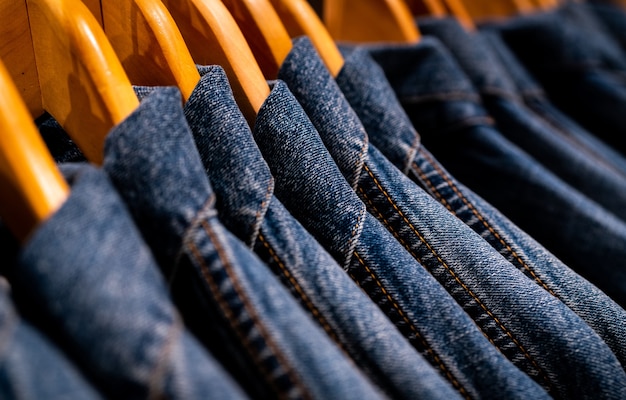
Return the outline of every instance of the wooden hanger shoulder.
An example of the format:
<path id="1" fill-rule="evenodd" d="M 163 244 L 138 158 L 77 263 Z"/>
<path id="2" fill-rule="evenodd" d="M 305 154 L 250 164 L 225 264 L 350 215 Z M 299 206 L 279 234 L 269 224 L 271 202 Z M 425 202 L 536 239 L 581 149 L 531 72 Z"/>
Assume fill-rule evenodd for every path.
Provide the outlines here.
<path id="1" fill-rule="evenodd" d="M 61 206 L 69 194 L 69 188 L 57 168 L 52 158 L 32 121 L 30 114 L 18 91 L 4 66 L 0 62 L 0 133 L 0 185 L 2 192 L 0 199 L 0 216 L 18 239 L 24 241 L 36 226 L 45 220 Z"/>
<path id="2" fill-rule="evenodd" d="M 365 42 L 396 42 L 413 43 L 419 41 L 420 35 L 409 9 L 403 0 L 366 1 L 358 0 L 334 0 L 324 2 L 324 21 L 334 39 L 340 41 Z"/>
<path id="3" fill-rule="evenodd" d="M 270 90 L 258 64 L 245 38 L 236 22 L 221 0 L 163 0 L 178 25 L 188 47 L 196 63 L 204 65 L 216 64 L 223 67 L 227 75 L 235 97 L 240 108 L 250 124 L 253 125 L 258 111 L 269 94 Z"/>
<path id="4" fill-rule="evenodd" d="M 102 2 L 102 14 L 105 32 L 131 81 L 135 85 L 173 85 L 178 86 L 186 100 L 190 96 L 200 78 L 191 55 L 177 26 L 167 9 L 159 0 L 107 0 Z"/>
<path id="5" fill-rule="evenodd" d="M 102 161 L 104 140 L 109 130 L 124 119 L 138 106 L 138 102 L 127 76 L 106 37 L 95 19 L 85 6 L 78 0 L 27 0 L 33 47 L 43 108 L 54 116 L 78 145 L 89 160 L 98 163 Z"/>
<path id="6" fill-rule="evenodd" d="M 268 79 L 275 79 L 282 63 L 291 49 L 292 45 L 289 35 L 280 18 L 268 0 L 222 0 L 237 23 L 248 43 L 264 75 Z"/>
<path id="7" fill-rule="evenodd" d="M 330 34 L 322 22 L 313 9 L 306 0 L 270 0 L 291 37 L 295 37 L 305 35 L 309 37 L 331 74 L 335 77 L 339 73 L 344 63 L 343 58 Z"/>

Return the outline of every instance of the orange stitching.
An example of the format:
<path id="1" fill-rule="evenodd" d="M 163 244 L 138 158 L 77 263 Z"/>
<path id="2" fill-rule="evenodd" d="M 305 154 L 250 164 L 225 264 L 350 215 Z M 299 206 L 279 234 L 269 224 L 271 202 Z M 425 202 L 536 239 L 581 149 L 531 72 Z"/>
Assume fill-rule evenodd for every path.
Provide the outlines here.
<path id="1" fill-rule="evenodd" d="M 343 349 L 343 345 L 340 341 L 338 337 L 324 317 L 319 311 L 306 294 L 298 282 L 288 269 L 262 234 L 260 234 L 259 238 L 274 260 L 277 263 L 285 277 L 287 278 L 298 294 L 305 303 L 306 307 L 310 310 L 314 317 L 317 319 L 329 336 Z"/>
<path id="2" fill-rule="evenodd" d="M 431 348 L 415 326 L 405 314 L 401 308 L 388 292 L 374 273 L 365 263 L 356 250 L 353 254 L 375 282 L 380 289 L 413 333 L 420 341 L 425 350 L 435 361 L 440 369 L 452 383 L 466 398 L 470 398 L 467 392 L 450 372 L 440 358 Z"/>
<path id="3" fill-rule="evenodd" d="M 193 256 L 201 267 L 203 276 L 213 292 L 216 294 L 216 299 L 220 307 L 223 311 L 227 319 L 230 321 L 231 325 L 236 325 L 236 320 L 231 309 L 226 305 L 224 299 L 219 293 L 218 288 L 213 280 L 209 275 L 208 268 L 195 244 L 191 243 L 187 245 Z M 237 329 L 235 329 L 235 333 L 246 348 L 249 353 L 252 354 L 264 377 L 265 381 L 270 382 L 276 393 L 280 392 L 274 384 L 266 368 L 259 362 L 257 353 L 251 348 L 251 342 Z"/>
<path id="4" fill-rule="evenodd" d="M 254 324 L 272 352 L 277 358 L 283 367 L 289 365 L 269 339 L 268 335 L 263 326 L 259 324 L 258 318 L 251 308 L 249 303 L 237 281 L 232 276 L 230 264 L 225 255 L 220 243 L 215 238 L 211 228 L 206 221 L 200 222 L 214 245 L 220 259 L 232 281 L 234 290 L 237 291 L 242 301 Z M 232 325 L 236 325 L 236 320 L 230 309 L 226 304 L 218 288 L 210 275 L 209 269 L 195 244 L 191 243 L 188 245 L 196 260 L 201 267 L 202 273 L 215 295 L 219 305 Z M 235 329 L 236 334 L 247 349 L 250 354 L 256 359 L 256 362 L 265 378 L 272 386 L 277 394 L 281 392 L 275 385 L 274 381 L 264 366 L 259 362 L 258 355 L 254 352 L 248 339 L 242 335 L 241 330 Z M 294 379 L 295 375 L 289 366 L 285 371 L 295 385 L 305 394 L 307 393 L 298 379 Z"/>
<path id="5" fill-rule="evenodd" d="M 459 285 L 470 295 L 489 317 L 493 319 L 500 328 L 511 340 L 519 349 L 522 353 L 541 374 L 543 375 L 546 380 L 546 376 L 536 362 L 522 345 L 502 323 L 482 302 L 476 295 L 458 276 L 437 253 L 407 218 L 404 214 L 393 201 L 388 194 L 382 187 L 367 165 L 364 166 L 364 167 L 378 188 L 383 194 L 391 205 L 420 240 L 436 258 L 439 262 L 450 274 Z"/>
<path id="6" fill-rule="evenodd" d="M 424 155 L 455 193 L 489 231 L 512 255 L 517 262 L 522 265 L 523 268 L 530 273 L 534 280 L 553 296 L 559 298 L 548 286 L 523 260 L 511 246 L 507 243 L 504 240 L 467 199 L 450 179 L 432 159 L 427 153 L 421 153 Z M 416 168 L 420 169 L 415 162 L 413 164 Z"/>
<path id="7" fill-rule="evenodd" d="M 456 215 L 455 211 L 453 209 L 447 200 L 443 196 L 436 188 L 431 180 L 427 176 L 422 169 L 419 168 L 415 162 L 412 163 L 414 167 L 419 170 L 418 173 L 420 177 L 426 184 L 439 200 L 448 210 Z"/>
<path id="8" fill-rule="evenodd" d="M 372 208 L 369 212 L 375 211 L 378 217 L 392 234 L 403 246 L 411 255 L 421 263 L 420 257 L 410 248 L 410 246 L 389 223 L 387 219 L 385 218 L 372 201 L 362 188 L 360 186 L 359 190 L 362 195 L 367 202 Z M 494 341 L 487 335 L 481 330 L 481 332 L 491 344 L 497 347 Z"/>

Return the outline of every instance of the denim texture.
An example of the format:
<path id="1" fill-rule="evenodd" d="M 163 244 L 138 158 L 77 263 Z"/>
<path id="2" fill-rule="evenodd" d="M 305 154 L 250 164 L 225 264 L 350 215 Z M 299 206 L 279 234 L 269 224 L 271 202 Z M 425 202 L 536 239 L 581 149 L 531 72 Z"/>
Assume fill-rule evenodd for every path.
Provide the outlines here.
<path id="1" fill-rule="evenodd" d="M 420 133 L 422 142 L 454 176 L 498 209 L 575 271 L 585 277 L 621 305 L 626 304 L 625 277 L 626 226 L 622 221 L 565 183 L 504 137 L 494 127 L 491 119 L 482 106 L 479 97 L 451 57 L 440 45 L 431 44 L 420 48 L 392 48 L 373 50 L 372 55 L 383 68 L 398 97 L 415 127 Z"/>
<path id="2" fill-rule="evenodd" d="M 335 164 L 314 127 L 283 81 L 277 81 L 269 97 L 259 112 L 254 134 L 257 143 L 275 178 L 275 193 L 292 214 L 305 226 L 359 285 L 379 306 L 407 338 L 452 384 L 464 398 L 510 398 L 545 397 L 546 393 L 497 351 L 479 330 L 475 324 L 454 300 L 377 219 L 367 212 L 365 207 Z M 354 146 L 363 146 L 352 138 L 345 137 Z"/>
<path id="3" fill-rule="evenodd" d="M 622 154 L 595 136 L 554 106 L 541 86 L 529 73 L 496 32 L 486 30 L 480 33 L 485 43 L 492 51 L 514 82 L 517 92 L 522 98 L 526 106 L 546 122 L 564 138 L 572 143 L 579 151 L 597 162 L 601 163 L 626 176 L 626 157 Z"/>
<path id="4" fill-rule="evenodd" d="M 50 341 L 18 315 L 10 298 L 9 286 L 4 278 L 0 278 L 0 336 L 2 340 L 0 347 L 0 397 L 4 399 L 65 399 L 69 398 L 92 399 L 102 398 L 90 385 L 81 374 Z"/>
<path id="5" fill-rule="evenodd" d="M 620 46 L 624 52 L 626 50 L 626 14 L 620 6 L 611 4 L 608 2 L 595 1 L 584 4 L 593 14 L 612 37 Z"/>
<path id="6" fill-rule="evenodd" d="M 544 88 L 556 106 L 564 111 L 592 133 L 624 154 L 626 150 L 625 140 L 626 128 L 623 123 L 623 117 L 626 113 L 626 58 L 617 44 L 602 29 L 598 28 L 598 23 L 583 5 L 569 4 L 556 11 L 519 18 L 487 28 L 497 30 L 506 43 Z"/>
<path id="7" fill-rule="evenodd" d="M 494 345 L 517 366 L 556 396 L 571 396 L 590 386 L 598 385 L 603 380 L 593 376 L 606 372 L 602 366 L 594 366 L 587 372 L 582 372 L 589 366 L 588 356 L 599 351 L 613 356 L 602 340 L 577 316 L 563 304 L 527 278 L 477 234 L 450 213 L 427 193 L 404 175 L 373 146 L 368 144 L 368 138 L 363 126 L 307 39 L 301 39 L 294 44 L 279 73 L 310 117 L 322 140 L 343 174 L 372 214 L 376 216 L 397 239 L 446 289 L 472 318 Z M 587 342 L 589 353 L 580 352 L 580 340 Z M 571 370 L 579 370 L 580 376 L 572 377 Z M 540 305 L 539 309 L 531 309 L 531 305 Z M 592 377 L 587 381 L 582 377 Z"/>
<path id="8" fill-rule="evenodd" d="M 345 52 L 345 65 L 336 79 L 347 99 L 360 118 L 368 134 L 370 141 L 413 181 L 421 186 L 450 211 L 476 232 L 513 265 L 541 287 L 562 301 L 599 334 L 615 354 L 622 365 L 626 365 L 626 328 L 622 322 L 626 319 L 626 311 L 598 289 L 565 265 L 493 207 L 460 183 L 424 148 L 417 133 L 388 83 L 382 70 L 370 57 L 367 48 L 361 47 Z"/>
<path id="9" fill-rule="evenodd" d="M 274 195 L 274 179 L 257 146 L 247 123 L 238 108 L 224 72 L 220 67 L 200 67 L 202 79 L 185 105 L 185 114 L 192 130 L 199 153 L 216 195 L 216 208 L 225 226 L 251 248 L 270 267 L 301 305 L 324 330 L 386 394 L 394 398 L 452 399 L 461 397 L 409 343 L 375 304 L 368 298 L 335 261 L 286 209 Z"/>
<path id="10" fill-rule="evenodd" d="M 17 305 L 22 314 L 55 342 L 106 398 L 244 398 L 243 393 L 217 363 L 185 328 L 170 299 L 167 288 L 147 247 L 143 242 L 130 216 L 103 171 L 84 164 L 67 168 L 67 173 L 72 187 L 70 196 L 60 209 L 36 229 L 23 249 L 18 264 L 8 271 Z"/>
<path id="11" fill-rule="evenodd" d="M 147 243 L 157 255 L 187 324 L 254 397 L 309 398 L 326 398 L 330 397 L 359 399 L 380 398 L 379 393 L 309 317 L 263 263 L 219 222 L 215 207 L 216 197 L 210 185 L 186 121 L 179 92 L 172 88 L 163 88 L 152 93 L 142 101 L 140 110 L 107 136 L 104 166 L 129 208 Z"/>
<path id="12" fill-rule="evenodd" d="M 574 142 L 540 118 L 528 107 L 517 93 L 514 83 L 503 67 L 479 35 L 470 35 L 454 18 L 440 19 L 429 18 L 420 20 L 420 28 L 423 34 L 436 36 L 449 50 L 481 96 L 482 102 L 489 115 L 493 117 L 500 133 L 563 180 L 626 222 L 626 177 L 613 169 L 589 156 L 587 152 L 581 151 L 581 146 Z"/>

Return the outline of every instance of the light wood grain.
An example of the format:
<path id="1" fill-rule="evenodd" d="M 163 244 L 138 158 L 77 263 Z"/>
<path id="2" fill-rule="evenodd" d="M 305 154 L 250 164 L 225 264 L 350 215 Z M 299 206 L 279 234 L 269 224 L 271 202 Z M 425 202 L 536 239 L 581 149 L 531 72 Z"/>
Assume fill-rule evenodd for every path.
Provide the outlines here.
<path id="1" fill-rule="evenodd" d="M 109 130 L 129 115 L 138 106 L 138 101 L 123 69 L 104 33 L 94 17 L 80 0 L 28 0 L 28 11 L 43 107 L 47 111 L 60 123 L 77 144 L 89 160 L 98 163 L 102 162 L 104 141 Z"/>
<path id="2" fill-rule="evenodd" d="M 161 86 L 176 86 L 180 89 L 184 99 L 188 99 L 200 78 L 193 59 L 173 18 L 160 0 L 107 0 L 102 3 L 102 14 L 105 32 L 122 64 L 131 82 L 136 85 Z"/>

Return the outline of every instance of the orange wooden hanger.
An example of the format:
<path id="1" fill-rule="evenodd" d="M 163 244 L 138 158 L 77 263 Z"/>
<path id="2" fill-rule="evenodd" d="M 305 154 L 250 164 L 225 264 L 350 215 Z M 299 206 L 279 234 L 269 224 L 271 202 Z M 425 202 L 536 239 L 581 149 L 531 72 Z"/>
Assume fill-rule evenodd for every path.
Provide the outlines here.
<path id="1" fill-rule="evenodd" d="M 195 62 L 204 65 L 219 65 L 223 67 L 227 75 L 237 102 L 250 125 L 254 125 L 258 111 L 269 94 L 270 89 L 250 48 L 236 22 L 221 0 L 163 0 L 178 25 Z"/>
<path id="2" fill-rule="evenodd" d="M 324 21 L 330 33 L 335 40 L 358 42 L 392 42 L 415 43 L 421 38 L 408 6 L 401 0 L 364 1 L 360 0 L 329 0 L 324 2 Z"/>
<path id="3" fill-rule="evenodd" d="M 251 48 L 262 71 L 267 79 L 275 79 L 281 65 L 292 47 L 291 40 L 287 31 L 280 18 L 268 0 L 222 0 L 234 18 Z"/>
<path id="4" fill-rule="evenodd" d="M 24 242 L 30 233 L 61 206 L 69 195 L 69 188 L 57 168 L 34 124 L 28 110 L 4 65 L 0 62 L 0 183 L 3 192 L 0 198 L 0 216 L 18 239 Z"/>
<path id="5" fill-rule="evenodd" d="M 160 0 L 107 0 L 101 2 L 102 19 L 104 30 L 132 83 L 136 85 L 162 86 L 175 85 L 180 89 L 185 100 L 190 96 L 200 78 L 191 55 L 175 22 Z"/>
<path id="6" fill-rule="evenodd" d="M 468 12 L 474 21 L 484 19 L 509 17 L 518 14 L 532 12 L 535 7 L 530 0 L 463 0 L 462 2 Z"/>
<path id="7" fill-rule="evenodd" d="M 558 0 L 534 0 L 537 6 L 538 6 L 543 10 L 548 10 L 556 8 L 560 5 Z"/>
<path id="8" fill-rule="evenodd" d="M 469 31 L 475 31 L 476 28 L 473 20 L 467 9 L 466 9 L 462 0 L 443 0 L 445 6 L 449 14 L 455 16 L 460 23 Z"/>
<path id="9" fill-rule="evenodd" d="M 443 17 L 449 15 L 455 16 L 467 31 L 475 31 L 475 25 L 469 13 L 461 0 L 406 0 L 414 16 L 427 15 L 435 17 Z"/>
<path id="10" fill-rule="evenodd" d="M 10 65 L 8 60 L 13 60 L 17 57 L 25 57 L 36 66 L 36 76 L 29 75 L 29 80 L 22 80 L 19 88 L 30 99 L 29 108 L 34 116 L 39 116 L 44 110 L 49 112 L 65 129 L 89 160 L 100 164 L 103 157 L 104 139 L 111 128 L 123 120 L 139 105 L 129 80 L 104 33 L 94 17 L 80 0 L 27 0 L 28 7 L 27 12 L 30 34 L 20 34 L 16 39 L 23 48 L 11 47 L 6 42 L 12 36 L 2 37 L 2 55 L 13 77 L 20 74 L 23 69 L 22 64 Z M 14 8 L 16 18 L 21 19 L 23 10 Z M 33 98 L 33 94 L 39 95 L 39 99 Z"/>
<path id="11" fill-rule="evenodd" d="M 443 0 L 406 0 L 406 2 L 413 15 L 429 15 L 437 17 L 442 17 L 447 15 L 447 10 Z"/>
<path id="12" fill-rule="evenodd" d="M 304 35 L 308 36 L 317 50 L 332 76 L 336 77 L 343 66 L 344 62 L 343 58 L 330 34 L 309 3 L 305 0 L 271 0 L 271 2 L 291 37 L 295 37 Z"/>

